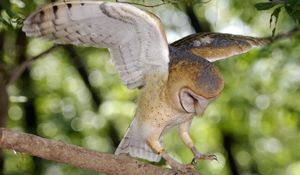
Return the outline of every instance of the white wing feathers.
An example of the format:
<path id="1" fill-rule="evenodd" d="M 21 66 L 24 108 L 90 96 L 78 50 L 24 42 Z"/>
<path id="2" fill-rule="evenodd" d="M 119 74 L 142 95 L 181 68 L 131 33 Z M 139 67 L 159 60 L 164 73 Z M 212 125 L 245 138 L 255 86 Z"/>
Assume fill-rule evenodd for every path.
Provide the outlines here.
<path id="1" fill-rule="evenodd" d="M 49 39 L 60 44 L 72 44 L 99 47 L 105 47 L 109 48 L 114 63 L 120 75 L 122 82 L 130 88 L 134 88 L 144 84 L 144 76 L 152 72 L 154 67 L 157 72 L 168 73 L 169 52 L 165 34 L 161 28 L 161 24 L 158 18 L 153 15 L 128 4 L 117 3 L 96 1 L 69 1 L 50 4 L 42 8 L 28 17 L 24 22 L 23 30 L 28 36 L 41 37 Z"/>

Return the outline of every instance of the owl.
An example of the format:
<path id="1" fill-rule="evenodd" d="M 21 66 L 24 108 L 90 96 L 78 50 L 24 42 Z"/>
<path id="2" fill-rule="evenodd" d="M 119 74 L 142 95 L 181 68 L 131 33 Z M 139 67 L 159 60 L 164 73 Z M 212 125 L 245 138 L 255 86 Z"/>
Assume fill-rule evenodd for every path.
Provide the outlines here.
<path id="1" fill-rule="evenodd" d="M 54 3 L 44 6 L 32 14 L 24 21 L 23 30 L 27 36 L 45 38 L 59 44 L 70 44 L 103 48 L 108 48 L 117 71 L 123 84 L 131 89 L 136 88 L 141 89 L 134 117 L 115 153 L 116 155 L 124 154 L 156 162 L 163 158 L 173 169 L 183 172 L 187 172 L 187 166 L 180 163 L 169 155 L 162 145 L 162 137 L 171 127 L 178 127 L 180 137 L 188 148 L 190 148 L 194 155 L 193 163 L 200 159 L 212 160 L 217 158 L 213 155 L 206 155 L 197 150 L 189 134 L 189 130 L 192 120 L 196 116 L 201 116 L 208 104 L 214 100 L 222 91 L 224 84 L 222 75 L 212 62 L 244 53 L 255 47 L 267 44 L 269 40 L 267 39 L 236 35 L 216 33 L 199 33 L 190 35 L 173 43 L 168 44 L 163 26 L 159 18 L 153 14 L 128 4 L 120 3 L 96 1 L 68 1 Z"/>

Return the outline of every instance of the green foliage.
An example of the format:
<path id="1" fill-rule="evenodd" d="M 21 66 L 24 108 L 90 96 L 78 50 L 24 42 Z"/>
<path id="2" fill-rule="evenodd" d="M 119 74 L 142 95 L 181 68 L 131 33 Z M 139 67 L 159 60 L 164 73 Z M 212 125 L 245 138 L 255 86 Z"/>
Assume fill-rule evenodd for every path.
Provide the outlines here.
<path id="1" fill-rule="evenodd" d="M 282 9 L 284 7 L 286 11 L 289 15 L 295 22 L 298 26 L 299 28 L 300 22 L 299 24 L 300 18 L 300 1 L 298 0 L 275 0 L 268 2 L 264 2 L 255 4 L 255 8 L 258 10 L 268 10 L 274 8 L 272 7 L 276 7 L 273 11 L 270 18 L 270 27 L 271 25 L 273 20 L 273 16 L 275 19 L 275 23 L 272 32 L 273 37 L 275 35 L 276 25 L 278 21 L 279 15 L 281 11 L 281 7 Z"/>
<path id="2" fill-rule="evenodd" d="M 300 1 L 298 0 L 286 0 L 285 4 L 285 8 L 287 12 L 294 20 L 299 27 L 300 23 Z"/>
<path id="3" fill-rule="evenodd" d="M 24 20 L 24 16 L 20 13 L 20 9 L 16 4 L 12 4 L 8 1 L 4 1 L 0 3 L 0 8 L 1 12 L 0 19 L 0 30 L 3 29 L 8 29 L 6 30 L 13 29 L 17 29 L 21 28 L 23 20 Z"/>
<path id="4" fill-rule="evenodd" d="M 259 10 L 267 10 L 274 7 L 274 6 L 278 5 L 278 3 L 270 2 L 265 2 L 263 3 L 259 3 L 255 4 L 256 9 Z"/>
<path id="5" fill-rule="evenodd" d="M 270 19 L 270 27 L 271 25 L 273 20 L 273 16 L 275 18 L 275 22 L 274 27 L 272 31 L 272 36 L 276 35 L 275 34 L 276 28 L 277 21 L 278 23 L 279 14 L 281 11 L 281 7 L 277 7 L 272 13 Z"/>

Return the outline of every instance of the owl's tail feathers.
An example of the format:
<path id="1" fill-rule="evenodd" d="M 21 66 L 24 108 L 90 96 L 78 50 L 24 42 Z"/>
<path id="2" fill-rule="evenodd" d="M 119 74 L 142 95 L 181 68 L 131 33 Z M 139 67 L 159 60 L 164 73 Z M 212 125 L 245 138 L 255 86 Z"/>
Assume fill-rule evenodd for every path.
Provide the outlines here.
<path id="1" fill-rule="evenodd" d="M 137 123 L 137 118 L 134 118 L 134 119 L 127 130 L 125 135 L 121 141 L 116 151 L 115 150 L 115 155 L 124 154 L 129 153 L 130 156 L 148 160 L 154 162 L 158 162 L 161 158 L 158 154 L 153 151 L 151 147 L 147 144 L 146 140 L 141 136 L 140 136 Z"/>

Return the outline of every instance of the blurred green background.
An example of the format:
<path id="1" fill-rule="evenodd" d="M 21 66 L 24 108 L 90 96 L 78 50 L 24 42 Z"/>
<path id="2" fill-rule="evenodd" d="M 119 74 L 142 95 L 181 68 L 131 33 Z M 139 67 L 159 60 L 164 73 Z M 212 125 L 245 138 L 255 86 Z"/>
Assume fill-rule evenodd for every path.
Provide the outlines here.
<path id="1" fill-rule="evenodd" d="M 264 48 L 256 49 L 246 54 L 214 63 L 224 75 L 225 87 L 221 95 L 209 105 L 202 118 L 194 119 L 191 130 L 191 135 L 199 150 L 205 153 L 215 153 L 220 161 L 200 161 L 196 167 L 205 175 L 213 174 L 218 175 L 300 175 L 300 99 L 300 39 L 299 35 L 294 35 Z M 121 84 L 115 69 L 111 62 L 109 52 L 105 49 L 65 46 L 57 49 L 33 62 L 17 81 L 8 87 L 9 99 L 8 115 L 6 119 L 6 127 L 13 130 L 26 132 L 103 152 L 113 153 L 133 117 L 139 90 L 129 90 Z M 191 33 L 209 31 L 256 36 L 271 36 L 274 25 L 270 28 L 269 24 L 270 16 L 274 9 L 259 11 L 253 6 L 261 0 L 242 1 L 238 0 L 213 0 L 206 2 L 189 0 L 179 1 L 174 5 L 168 4 L 153 8 L 142 8 L 152 11 L 160 17 L 164 25 L 169 42 L 172 42 Z M 52 42 L 34 38 L 27 38 L 20 29 L 20 22 L 39 6 L 51 2 L 44 0 L 0 0 L 0 63 L 8 77 L 17 65 L 43 52 L 53 46 Z M 96 173 L 10 151 L 5 149 L 5 161 L 4 166 L 1 170 L 3 175 L 64 175 L 92 175 Z M 193 154 L 181 143 L 175 128 L 165 138 L 166 149 L 178 160 L 185 163 L 190 163 Z M 293 20 L 283 8 L 278 19 L 276 33 L 285 32 L 297 26 L 297 14 Z M 148 4 L 158 4 L 162 1 L 150 0 L 136 2 Z M 299 5 L 299 0 L 289 0 Z"/>

